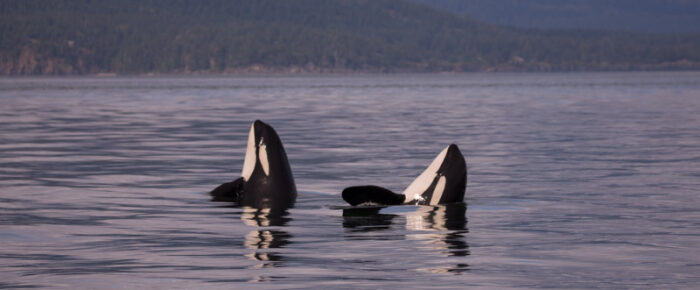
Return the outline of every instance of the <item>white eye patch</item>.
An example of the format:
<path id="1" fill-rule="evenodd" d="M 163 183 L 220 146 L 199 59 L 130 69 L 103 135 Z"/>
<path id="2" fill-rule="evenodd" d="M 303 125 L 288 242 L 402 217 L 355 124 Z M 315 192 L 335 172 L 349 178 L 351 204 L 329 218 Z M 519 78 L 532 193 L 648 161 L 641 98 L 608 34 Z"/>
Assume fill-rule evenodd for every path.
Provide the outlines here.
<path id="1" fill-rule="evenodd" d="M 429 204 L 432 205 L 438 205 L 441 198 L 445 190 L 446 178 L 445 176 L 440 176 L 440 177 L 432 194 L 432 196 Z"/>
<path id="2" fill-rule="evenodd" d="M 254 124 L 252 124 L 249 134 L 246 152 L 243 166 L 241 176 L 243 177 L 244 181 L 248 181 L 254 170 L 256 161 L 255 147 Z"/>
<path id="3" fill-rule="evenodd" d="M 421 195 L 429 188 L 435 178 L 438 174 L 437 172 L 444 161 L 445 157 L 446 157 L 449 146 L 441 151 L 424 172 L 420 175 L 405 189 L 403 193 L 406 197 L 406 200 L 418 200 L 422 199 Z M 444 176 L 439 179 L 429 204 L 437 204 L 442 195 L 446 183 L 446 179 Z M 435 201 L 435 194 L 439 195 Z"/>
<path id="4" fill-rule="evenodd" d="M 259 146 L 258 159 L 260 160 L 261 164 L 261 165 L 266 176 L 269 176 L 269 166 L 268 155 L 266 150 L 266 146 L 263 142 L 263 139 L 261 138 Z"/>

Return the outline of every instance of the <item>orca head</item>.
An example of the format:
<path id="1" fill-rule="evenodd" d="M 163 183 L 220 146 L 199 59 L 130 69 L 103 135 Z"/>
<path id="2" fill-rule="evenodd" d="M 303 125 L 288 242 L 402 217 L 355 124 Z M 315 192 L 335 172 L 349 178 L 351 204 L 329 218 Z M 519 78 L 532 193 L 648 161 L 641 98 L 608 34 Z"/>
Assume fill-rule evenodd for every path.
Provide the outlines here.
<path id="1" fill-rule="evenodd" d="M 260 120 L 256 120 L 251 126 L 248 138 L 246 153 L 242 170 L 241 177 L 231 182 L 225 183 L 211 191 L 212 201 L 234 202 L 241 206 L 245 206 L 260 209 L 278 209 L 282 210 L 293 206 L 297 196 L 296 188 L 285 150 L 277 134 L 273 128 Z"/>
<path id="2" fill-rule="evenodd" d="M 257 208 L 280 207 L 286 205 L 290 206 L 294 203 L 297 194 L 295 184 L 287 156 L 279 136 L 271 126 L 257 119 L 251 126 L 248 138 L 247 148 L 241 175 L 244 183 L 243 193 L 239 199 L 240 204 Z"/>
<path id="3" fill-rule="evenodd" d="M 416 178 L 403 192 L 406 197 L 406 203 L 418 205 L 434 205 L 457 202 L 463 201 L 466 188 L 467 174 L 467 169 L 465 160 L 456 144 L 451 144 L 443 149 L 423 173 Z"/>

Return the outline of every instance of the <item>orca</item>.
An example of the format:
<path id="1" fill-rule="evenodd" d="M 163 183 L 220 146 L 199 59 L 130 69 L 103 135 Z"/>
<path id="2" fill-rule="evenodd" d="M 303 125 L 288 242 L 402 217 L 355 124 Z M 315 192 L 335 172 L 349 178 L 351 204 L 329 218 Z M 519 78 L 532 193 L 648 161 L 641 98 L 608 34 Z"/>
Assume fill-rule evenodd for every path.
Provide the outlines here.
<path id="1" fill-rule="evenodd" d="M 400 194 L 395 193 L 388 189 L 374 185 L 354 186 L 345 188 L 342 193 L 343 199 L 351 205 L 375 206 L 407 204 L 414 205 L 433 205 L 463 202 L 467 181 L 467 168 L 465 160 L 457 145 L 451 144 L 442 150 L 427 168 Z"/>
<path id="2" fill-rule="evenodd" d="M 297 192 L 291 169 L 285 151 L 277 133 L 271 126 L 257 119 L 251 126 L 249 132 L 246 152 L 240 178 L 223 184 L 211 191 L 212 201 L 236 202 L 238 205 L 261 209 L 266 208 L 287 208 L 292 206 L 296 200 Z"/>

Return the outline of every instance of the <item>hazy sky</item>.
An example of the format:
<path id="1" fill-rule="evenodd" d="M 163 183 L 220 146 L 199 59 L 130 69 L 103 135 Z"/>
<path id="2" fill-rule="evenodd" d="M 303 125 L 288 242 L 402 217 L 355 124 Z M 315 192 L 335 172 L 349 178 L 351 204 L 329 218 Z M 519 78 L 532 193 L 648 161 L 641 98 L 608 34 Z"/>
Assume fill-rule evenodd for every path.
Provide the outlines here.
<path id="1" fill-rule="evenodd" d="M 463 13 L 475 18 L 491 23 L 524 27 L 531 27 L 555 29 L 585 28 L 590 29 L 619 30 L 653 32 L 700 32 L 700 0 L 412 0 L 459 13 Z"/>

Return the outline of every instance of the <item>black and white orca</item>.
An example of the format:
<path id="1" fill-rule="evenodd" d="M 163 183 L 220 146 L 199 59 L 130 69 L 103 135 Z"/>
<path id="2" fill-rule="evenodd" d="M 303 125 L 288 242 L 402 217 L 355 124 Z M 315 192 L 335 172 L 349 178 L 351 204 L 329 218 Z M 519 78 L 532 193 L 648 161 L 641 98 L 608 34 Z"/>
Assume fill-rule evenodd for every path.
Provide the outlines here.
<path id="1" fill-rule="evenodd" d="M 271 126 L 257 119 L 251 126 L 249 134 L 246 153 L 242 170 L 241 177 L 231 182 L 222 184 L 210 192 L 213 201 L 224 201 L 235 202 L 242 206 L 247 206 L 255 208 L 283 208 L 290 207 L 294 204 L 297 194 L 296 187 L 286 153 L 276 131 Z"/>
<path id="2" fill-rule="evenodd" d="M 401 204 L 422 205 L 433 205 L 462 202 L 464 198 L 467 180 L 467 169 L 465 160 L 457 145 L 451 144 L 441 151 L 424 172 L 420 175 L 404 190 L 403 194 L 397 194 L 388 189 L 372 185 L 348 187 L 342 191 L 342 198 L 351 205 L 397 205 Z"/>

